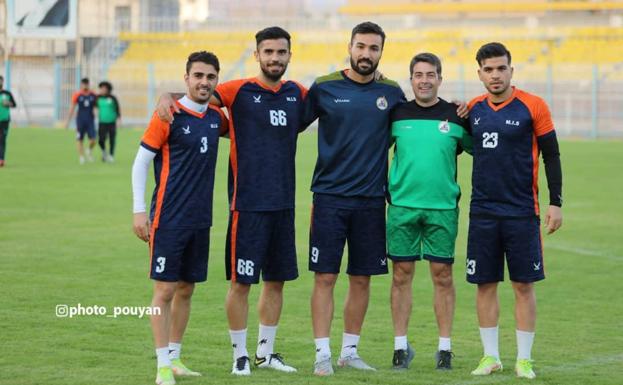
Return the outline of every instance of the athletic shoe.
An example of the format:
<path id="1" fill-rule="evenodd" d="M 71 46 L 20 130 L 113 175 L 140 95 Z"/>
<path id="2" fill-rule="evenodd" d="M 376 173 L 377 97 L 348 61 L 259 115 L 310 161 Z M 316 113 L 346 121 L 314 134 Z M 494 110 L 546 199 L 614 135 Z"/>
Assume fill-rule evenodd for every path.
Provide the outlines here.
<path id="1" fill-rule="evenodd" d="M 114 158 L 113 156 L 109 154 L 108 157 L 108 163 L 114 163 Z"/>
<path id="2" fill-rule="evenodd" d="M 158 370 L 157 377 L 155 383 L 158 385 L 175 385 L 177 381 L 175 381 L 172 369 L 170 366 L 159 367 Z"/>
<path id="3" fill-rule="evenodd" d="M 334 371 L 331 360 L 330 356 L 320 361 L 315 362 L 314 365 L 314 375 L 322 376 L 326 376 L 333 375 Z"/>
<path id="4" fill-rule="evenodd" d="M 279 353 L 273 353 L 267 356 L 261 358 L 256 355 L 255 358 L 254 365 L 259 368 L 269 368 L 284 372 L 296 372 L 297 370 L 296 368 L 289 366 L 284 363 L 282 355 Z"/>
<path id="5" fill-rule="evenodd" d="M 532 379 L 536 378 L 536 374 L 534 372 L 532 368 L 532 360 L 524 359 L 520 359 L 516 361 L 515 370 L 517 377 L 522 378 Z"/>
<path id="6" fill-rule="evenodd" d="M 92 162 L 94 161 L 91 151 L 87 151 L 86 154 L 86 158 L 88 162 Z"/>
<path id="7" fill-rule="evenodd" d="M 470 373 L 473 375 L 488 375 L 494 372 L 498 371 L 502 371 L 503 367 L 501 362 L 498 358 L 491 356 L 484 356 L 480 361 L 477 368 Z"/>
<path id="8" fill-rule="evenodd" d="M 451 362 L 452 358 L 454 355 L 451 351 L 447 350 L 441 350 L 436 353 L 436 369 L 441 370 L 451 370 L 452 368 Z"/>
<path id="9" fill-rule="evenodd" d="M 191 370 L 182 363 L 180 359 L 175 359 L 171 360 L 171 367 L 174 374 L 174 375 L 179 376 L 201 376 L 200 372 L 196 372 Z"/>
<path id="10" fill-rule="evenodd" d="M 340 357 L 337 361 L 337 365 L 342 368 L 349 367 L 360 370 L 376 371 L 376 369 L 370 366 L 366 363 L 358 356 L 351 355 L 346 357 Z"/>
<path id="11" fill-rule="evenodd" d="M 250 367 L 250 361 L 249 357 L 245 356 L 243 356 L 236 359 L 233 364 L 232 371 L 231 373 L 235 375 L 246 376 L 250 375 L 251 374 Z"/>
<path id="12" fill-rule="evenodd" d="M 398 370 L 408 369 L 410 362 L 414 359 L 415 353 L 414 349 L 412 348 L 410 344 L 407 344 L 407 349 L 394 350 L 393 361 L 392 359 L 393 369 Z"/>
<path id="13" fill-rule="evenodd" d="M 79 159 L 79 164 L 82 165 L 85 163 L 85 158 L 84 156 L 80 156 Z"/>

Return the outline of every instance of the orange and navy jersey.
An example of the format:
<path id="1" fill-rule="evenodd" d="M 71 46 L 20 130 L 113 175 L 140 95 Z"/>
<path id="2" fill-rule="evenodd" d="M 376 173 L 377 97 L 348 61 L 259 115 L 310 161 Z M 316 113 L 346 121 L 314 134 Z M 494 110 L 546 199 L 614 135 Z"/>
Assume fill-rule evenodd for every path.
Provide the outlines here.
<path id="1" fill-rule="evenodd" d="M 72 96 L 72 103 L 77 104 L 78 108 L 77 115 L 77 120 L 94 120 L 94 114 L 93 110 L 96 105 L 97 95 L 90 91 L 85 92 L 81 91 L 76 91 Z"/>
<path id="2" fill-rule="evenodd" d="M 472 180 L 471 215 L 480 215 L 500 217 L 523 217 L 539 215 L 538 190 L 539 149 L 537 139 L 546 135 L 555 135 L 551 114 L 546 104 L 541 98 L 513 87 L 512 97 L 497 106 L 484 95 L 475 98 L 469 103 L 470 111 L 470 125 L 473 137 L 473 167 Z"/>
<path id="3" fill-rule="evenodd" d="M 294 81 L 282 81 L 275 89 L 261 83 L 256 77 L 231 81 L 219 84 L 216 88 L 215 95 L 229 112 L 230 159 L 229 168 L 229 197 L 231 210 L 270 211 L 294 208 L 295 180 L 295 156 L 298 132 L 302 129 L 301 122 L 303 102 L 308 90 Z"/>
<path id="4" fill-rule="evenodd" d="M 142 139 L 141 146 L 157 154 L 154 160 L 154 168 L 156 185 L 152 197 L 150 217 L 154 228 L 206 228 L 212 225 L 212 209 L 214 178 L 219 136 L 226 131 L 228 122 L 222 111 L 212 105 L 202 114 L 188 109 L 177 102 L 181 112 L 174 114 L 174 121 L 170 124 L 162 121 L 154 114 Z"/>

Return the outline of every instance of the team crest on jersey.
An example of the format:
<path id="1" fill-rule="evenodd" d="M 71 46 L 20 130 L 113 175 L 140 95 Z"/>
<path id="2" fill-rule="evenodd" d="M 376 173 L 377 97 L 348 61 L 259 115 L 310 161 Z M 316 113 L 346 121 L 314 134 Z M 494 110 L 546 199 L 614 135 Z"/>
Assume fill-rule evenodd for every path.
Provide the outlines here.
<path id="1" fill-rule="evenodd" d="M 187 127 L 182 127 L 183 132 L 186 136 L 187 135 L 191 133 L 189 125 L 185 126 Z"/>
<path id="2" fill-rule="evenodd" d="M 254 102 L 255 103 L 261 103 L 261 96 L 263 95 L 256 95 L 258 96 L 253 96 Z"/>
<path id="3" fill-rule="evenodd" d="M 447 120 L 439 123 L 438 128 L 441 133 L 448 133 L 450 130 L 450 126 Z"/>
<path id="4" fill-rule="evenodd" d="M 384 96 L 380 96 L 382 97 L 377 98 L 376 103 L 377 108 L 381 109 L 379 110 L 383 110 L 387 109 L 388 105 L 388 103 L 385 97 Z"/>

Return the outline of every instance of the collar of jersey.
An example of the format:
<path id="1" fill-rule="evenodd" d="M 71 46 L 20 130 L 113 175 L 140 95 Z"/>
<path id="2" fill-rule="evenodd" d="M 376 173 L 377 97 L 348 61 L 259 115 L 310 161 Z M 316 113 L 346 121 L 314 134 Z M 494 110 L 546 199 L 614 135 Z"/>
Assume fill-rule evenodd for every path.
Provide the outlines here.
<path id="1" fill-rule="evenodd" d="M 370 81 L 366 83 L 363 83 L 357 82 L 351 79 L 347 76 L 348 71 L 352 70 L 350 69 L 345 69 L 341 71 L 340 72 L 340 73 L 345 80 L 355 85 L 364 87 L 369 85 L 375 82 L 375 80 L 374 78 Z"/>
<path id="2" fill-rule="evenodd" d="M 197 103 L 193 101 L 185 95 L 180 99 L 176 101 L 176 102 L 180 108 L 181 108 L 186 112 L 192 115 L 199 117 L 203 117 L 207 111 L 209 107 L 207 103 L 203 104 Z"/>
<path id="3" fill-rule="evenodd" d="M 281 80 L 275 87 L 271 87 L 262 82 L 258 77 L 255 77 L 250 79 L 251 81 L 255 83 L 262 88 L 271 91 L 275 93 L 279 91 L 285 82 L 286 81 Z"/>
<path id="4" fill-rule="evenodd" d="M 490 108 L 494 110 L 494 111 L 498 111 L 506 106 L 510 103 L 515 99 L 517 92 L 517 88 L 516 90 L 515 86 L 511 86 L 513 90 L 513 91 L 510 97 L 502 103 L 498 105 L 493 104 L 490 99 L 491 98 L 487 97 L 487 102 Z"/>

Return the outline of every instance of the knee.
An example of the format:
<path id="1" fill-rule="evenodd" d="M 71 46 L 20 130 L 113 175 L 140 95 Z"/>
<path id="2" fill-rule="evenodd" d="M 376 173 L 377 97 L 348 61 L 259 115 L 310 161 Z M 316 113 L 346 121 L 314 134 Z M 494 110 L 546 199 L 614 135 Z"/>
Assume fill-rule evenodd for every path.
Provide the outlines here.
<path id="1" fill-rule="evenodd" d="M 518 299 L 531 299 L 534 295 L 533 284 L 529 283 L 522 283 L 514 282 L 513 285 L 514 290 L 515 294 Z"/>
<path id="2" fill-rule="evenodd" d="M 414 270 L 413 268 L 414 264 L 410 263 L 405 264 L 401 262 L 395 262 L 393 271 L 392 280 L 392 284 L 394 287 L 398 287 L 402 288 L 407 286 L 411 283 L 413 275 Z"/>
<path id="3" fill-rule="evenodd" d="M 231 286 L 230 289 L 230 294 L 239 297 L 245 297 L 249 295 L 251 285 L 234 282 Z"/>
<path id="4" fill-rule="evenodd" d="M 351 290 L 352 289 L 354 289 L 359 291 L 368 290 L 370 285 L 370 277 L 368 276 L 350 276 L 349 282 Z"/>
<path id="5" fill-rule="evenodd" d="M 172 301 L 176 291 L 176 288 L 174 284 L 166 284 L 161 282 L 157 282 L 154 291 L 154 299 L 155 301 L 167 303 Z"/>
<path id="6" fill-rule="evenodd" d="M 183 282 L 179 282 L 176 291 L 175 295 L 180 297 L 180 298 L 188 300 L 192 297 L 194 290 L 195 286 L 194 283 Z"/>
<path id="7" fill-rule="evenodd" d="M 315 276 L 315 286 L 319 288 L 327 289 L 331 289 L 334 287 L 337 280 L 337 275 L 335 274 L 328 274 L 316 273 Z"/>
<path id="8" fill-rule="evenodd" d="M 451 289 L 453 286 L 453 280 L 451 266 L 435 272 L 432 277 L 433 282 L 436 287 L 443 289 Z"/>

